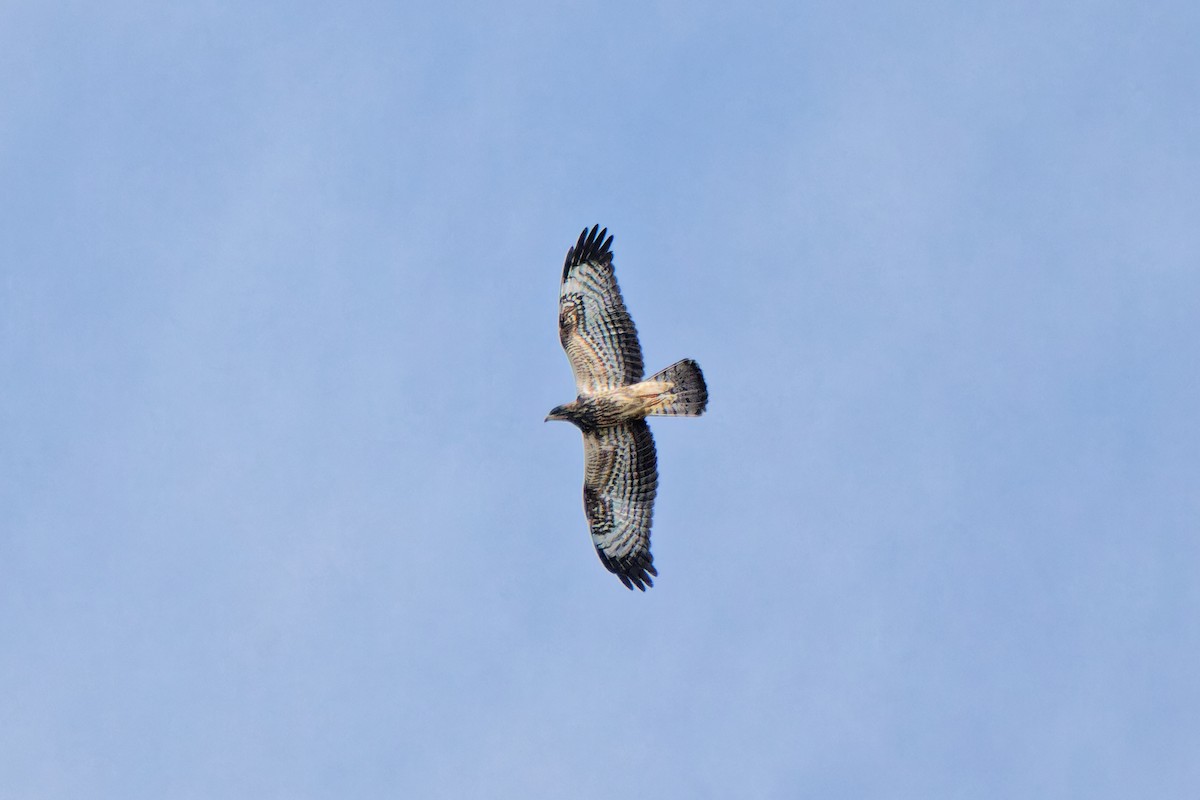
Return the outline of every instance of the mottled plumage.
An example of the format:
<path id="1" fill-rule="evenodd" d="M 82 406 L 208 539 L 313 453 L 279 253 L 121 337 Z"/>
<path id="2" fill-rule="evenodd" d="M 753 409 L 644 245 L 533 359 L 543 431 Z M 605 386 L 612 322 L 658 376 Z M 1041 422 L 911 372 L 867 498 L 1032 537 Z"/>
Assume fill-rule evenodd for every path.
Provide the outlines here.
<path id="1" fill-rule="evenodd" d="M 617 575 L 626 587 L 644 590 L 657 574 L 650 550 L 650 534 L 657 483 L 657 461 L 653 437 L 644 418 L 648 415 L 701 415 L 707 405 L 707 390 L 699 366 L 692 360 L 680 361 L 642 382 L 644 367 L 636 329 L 625 307 L 612 267 L 611 237 L 597 226 L 582 232 L 575 246 L 568 250 L 562 274 L 559 309 L 559 335 L 575 377 L 578 399 L 552 410 L 548 418 L 573 422 L 583 433 L 585 461 L 583 504 L 594 544 L 604 566 Z"/>

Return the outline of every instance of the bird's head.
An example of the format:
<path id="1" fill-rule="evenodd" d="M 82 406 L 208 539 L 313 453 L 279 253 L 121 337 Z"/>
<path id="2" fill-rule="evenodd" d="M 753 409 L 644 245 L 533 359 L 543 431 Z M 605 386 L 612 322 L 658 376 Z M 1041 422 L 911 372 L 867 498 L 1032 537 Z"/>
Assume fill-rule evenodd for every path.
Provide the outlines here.
<path id="1" fill-rule="evenodd" d="M 570 404 L 557 406 L 552 409 L 546 417 L 545 421 L 559 420 L 564 421 L 570 421 L 569 410 L 569 407 L 574 404 Z"/>
<path id="2" fill-rule="evenodd" d="M 546 417 L 546 421 L 557 420 L 566 421 L 572 423 L 582 431 L 587 432 L 595 430 L 596 426 L 596 411 L 594 403 L 584 401 L 580 399 L 553 408 Z"/>

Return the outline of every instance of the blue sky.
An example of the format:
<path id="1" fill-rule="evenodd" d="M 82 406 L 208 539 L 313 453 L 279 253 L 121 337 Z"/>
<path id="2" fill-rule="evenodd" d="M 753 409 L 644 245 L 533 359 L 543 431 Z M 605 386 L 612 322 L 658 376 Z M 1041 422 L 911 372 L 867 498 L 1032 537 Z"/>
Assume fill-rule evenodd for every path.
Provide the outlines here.
<path id="1" fill-rule="evenodd" d="M 240 4 L 12 3 L 0 7 L 0 610 L 0 795 L 24 798 L 653 797 L 1191 797 L 1200 792 L 1200 524 L 1200 58 L 1195 4 L 572 3 L 559 5 Z M 616 269 L 652 371 L 687 356 L 702 363 L 712 396 L 704 419 L 654 421 L 661 477 L 653 548 L 661 577 L 649 593 L 628 593 L 597 561 L 583 524 L 579 434 L 542 417 L 574 392 L 555 329 L 560 260 L 582 227 L 598 222 L 615 233 Z"/>

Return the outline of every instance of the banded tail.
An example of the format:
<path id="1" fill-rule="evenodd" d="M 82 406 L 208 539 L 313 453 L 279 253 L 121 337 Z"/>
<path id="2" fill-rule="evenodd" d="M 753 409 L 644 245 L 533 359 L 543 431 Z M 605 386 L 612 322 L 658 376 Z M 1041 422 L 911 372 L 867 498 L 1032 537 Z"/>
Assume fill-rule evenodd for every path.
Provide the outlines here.
<path id="1" fill-rule="evenodd" d="M 660 371 L 646 380 L 645 384 L 660 383 L 670 384 L 647 407 L 647 414 L 662 415 L 699 416 L 706 410 L 708 398 L 707 388 L 700 366 L 693 359 L 684 359 Z"/>

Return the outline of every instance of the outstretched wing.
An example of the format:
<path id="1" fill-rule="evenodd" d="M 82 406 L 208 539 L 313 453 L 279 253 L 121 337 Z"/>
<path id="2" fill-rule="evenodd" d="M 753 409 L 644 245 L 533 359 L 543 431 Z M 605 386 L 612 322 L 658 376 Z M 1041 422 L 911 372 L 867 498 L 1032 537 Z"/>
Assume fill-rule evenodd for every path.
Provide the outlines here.
<path id="1" fill-rule="evenodd" d="M 612 237 L 596 226 L 589 230 L 585 228 L 575 246 L 569 249 L 565 260 L 560 289 L 559 318 L 560 340 L 569 358 L 579 394 L 636 383 L 643 378 L 642 354 L 635 327 L 626 309 L 613 272 L 611 247 Z"/>
<path id="2" fill-rule="evenodd" d="M 617 576 L 627 588 L 644 590 L 653 584 L 651 577 L 657 575 L 650 550 L 650 534 L 657 483 L 656 455 L 653 437 L 644 418 L 616 426 L 600 428 L 584 433 L 585 473 L 583 493 L 585 510 L 594 544 L 603 565 Z"/>

